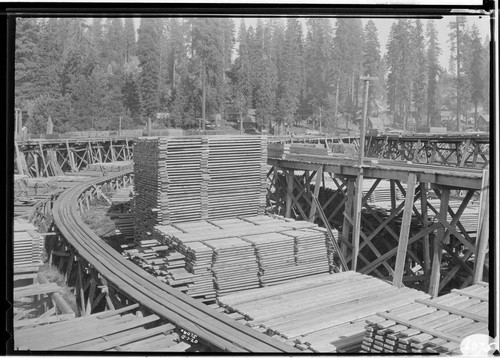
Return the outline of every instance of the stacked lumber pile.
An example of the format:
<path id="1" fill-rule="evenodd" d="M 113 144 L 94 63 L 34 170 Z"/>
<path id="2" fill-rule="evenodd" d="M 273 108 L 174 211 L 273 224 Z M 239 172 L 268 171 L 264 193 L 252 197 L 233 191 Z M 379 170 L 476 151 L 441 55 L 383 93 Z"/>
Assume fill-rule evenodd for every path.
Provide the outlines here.
<path id="1" fill-rule="evenodd" d="M 284 158 L 285 152 L 285 143 L 269 142 L 267 146 L 268 157 L 271 158 L 281 159 Z"/>
<path id="2" fill-rule="evenodd" d="M 133 170 L 133 161 L 116 161 L 114 162 L 110 162 L 90 163 L 88 164 L 84 171 L 87 172 L 102 172 L 104 176 L 108 173 L 118 172 L 128 170 Z"/>
<path id="3" fill-rule="evenodd" d="M 210 218 L 214 219 L 263 214 L 266 203 L 267 145 L 265 137 L 253 136 L 215 136 L 209 137 L 154 138 L 141 138 L 135 142 L 134 153 L 135 158 L 134 177 L 136 188 L 137 236 L 142 237 L 152 230 L 154 225 L 162 225 Z"/>
<path id="4" fill-rule="evenodd" d="M 23 198 L 29 198 L 40 199 L 49 196 L 58 191 L 58 183 L 56 177 L 50 177 L 30 178 L 25 175 L 20 175 L 14 174 L 14 199 Z"/>
<path id="5" fill-rule="evenodd" d="M 334 155 L 342 155 L 346 157 L 358 157 L 359 155 L 359 151 L 354 144 L 344 143 L 329 143 L 328 146 L 331 150 Z"/>
<path id="6" fill-rule="evenodd" d="M 335 268 L 334 255 L 335 254 L 333 246 L 328 236 L 326 229 L 318 227 L 307 228 L 290 231 L 284 231 L 281 233 L 295 238 L 294 247 L 295 264 L 299 267 L 301 272 L 295 272 L 299 277 L 313 272 L 317 273 L 322 272 L 333 272 Z M 336 238 L 338 238 L 338 230 L 332 229 L 333 233 Z"/>
<path id="7" fill-rule="evenodd" d="M 30 266 L 43 264 L 44 245 L 44 238 L 36 232 L 37 230 L 34 225 L 23 219 L 15 218 L 14 221 L 14 232 L 13 249 L 14 265 L 15 267 L 22 266 Z"/>
<path id="8" fill-rule="evenodd" d="M 283 284 L 219 296 L 217 302 L 229 312 L 236 312 L 246 317 L 247 325 L 270 334 L 278 335 L 290 342 L 294 342 L 298 348 L 302 347 L 314 352 L 323 353 L 350 353 L 359 351 L 365 334 L 366 319 L 373 319 L 380 310 L 389 310 L 408 305 L 416 299 L 429 297 L 425 293 L 407 288 L 397 288 L 386 282 L 368 275 L 349 271 L 344 273 L 315 275 L 289 281 Z"/>
<path id="9" fill-rule="evenodd" d="M 268 284 L 281 281 L 294 275 L 294 272 L 297 268 L 295 258 L 295 247 L 294 243 L 295 239 L 291 236 L 284 235 L 280 233 L 266 233 L 268 234 L 250 235 L 242 238 L 253 245 L 258 264 L 258 274 L 260 285 L 265 286 Z"/>
<path id="10" fill-rule="evenodd" d="M 185 251 L 186 263 L 185 267 L 187 271 L 193 275 L 192 285 L 189 285 L 186 293 L 192 297 L 207 300 L 214 299 L 216 296 L 216 291 L 214 286 L 212 270 L 211 269 L 212 266 L 213 250 L 202 242 L 188 242 L 183 245 Z"/>
<path id="11" fill-rule="evenodd" d="M 159 174 L 161 177 L 161 191 L 160 195 L 162 202 L 166 202 L 166 206 L 161 208 L 163 223 L 185 221 L 198 220 L 206 216 L 202 209 L 203 203 L 201 199 L 206 195 L 206 161 L 207 151 L 205 138 L 194 138 L 183 137 L 179 138 L 160 138 L 158 142 L 160 153 L 167 155 L 164 159 L 160 158 L 159 169 Z"/>
<path id="12" fill-rule="evenodd" d="M 212 219 L 263 214 L 265 209 L 266 201 L 267 173 L 266 169 L 267 163 L 267 142 L 266 137 L 256 136 L 244 136 L 236 138 L 225 136 L 208 137 L 208 174 L 210 179 L 207 184 L 208 196 L 208 218 Z"/>
<path id="13" fill-rule="evenodd" d="M 164 322 L 156 315 L 143 316 L 139 310 L 139 305 L 135 304 L 126 307 L 59 322 L 27 328 L 14 332 L 15 349 L 21 351 L 113 351 L 183 352 L 190 348 L 191 344 L 181 341 L 174 325 Z"/>
<path id="14" fill-rule="evenodd" d="M 464 210 L 460 218 L 460 222 L 464 227 L 466 231 L 470 234 L 475 234 L 477 230 L 478 221 L 479 215 L 479 203 L 470 201 L 467 206 Z M 449 203 L 449 207 L 456 213 L 460 206 L 461 202 L 460 200 L 450 199 Z M 440 204 L 440 199 L 429 199 L 428 202 L 435 208 L 439 210 Z M 447 216 L 448 223 L 451 221 L 451 216 L 448 211 Z M 430 211 L 429 216 L 434 216 L 433 212 L 429 210 Z"/>
<path id="15" fill-rule="evenodd" d="M 227 238 L 205 241 L 204 243 L 213 250 L 212 261 L 212 269 L 215 288 L 218 294 L 222 294 L 239 290 L 259 287 L 259 279 L 257 275 L 258 267 L 257 261 L 252 244 L 239 238 L 235 237 L 233 238 Z"/>
<path id="16" fill-rule="evenodd" d="M 251 217 L 237 218 L 178 223 L 169 225 L 156 226 L 151 236 L 162 244 L 184 255 L 186 259 L 186 270 L 194 276 L 187 293 L 194 296 L 209 298 L 215 293 L 219 294 L 261 286 L 275 284 L 299 277 L 333 271 L 336 265 L 333 261 L 334 252 L 324 230 L 315 224 L 308 222 L 299 222 L 282 218 L 260 215 Z"/>
<path id="17" fill-rule="evenodd" d="M 113 205 L 118 205 L 128 203 L 132 199 L 133 195 L 133 188 L 134 187 L 130 186 L 129 187 L 125 187 L 117 189 L 111 197 L 111 201 Z"/>
<path id="18" fill-rule="evenodd" d="M 480 333 L 488 335 L 488 326 L 489 308 L 488 299 L 489 293 L 488 284 L 480 283 L 460 290 L 453 289 L 451 293 L 432 299 L 417 299 L 414 303 L 392 310 L 384 309 L 389 312 L 378 313 L 376 317 L 368 319 L 361 352 L 376 353 L 401 353 L 405 354 L 412 353 L 421 353 L 460 354 L 460 344 L 464 338 L 470 335 Z"/>
<path id="19" fill-rule="evenodd" d="M 165 172 L 165 166 L 161 166 L 160 159 L 164 159 L 167 155 L 163 150 L 161 153 L 157 138 L 151 138 L 147 140 L 141 138 L 134 142 L 134 163 L 135 209 L 135 221 L 136 237 L 141 238 L 147 238 L 147 231 L 156 224 L 161 224 L 163 220 L 163 211 L 168 212 L 168 208 L 161 195 Z"/>

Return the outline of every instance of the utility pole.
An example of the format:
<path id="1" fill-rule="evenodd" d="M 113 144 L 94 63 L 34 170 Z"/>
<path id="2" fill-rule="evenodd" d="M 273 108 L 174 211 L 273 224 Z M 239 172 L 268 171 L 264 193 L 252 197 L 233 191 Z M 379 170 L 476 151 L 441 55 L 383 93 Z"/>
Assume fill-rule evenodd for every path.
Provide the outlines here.
<path id="1" fill-rule="evenodd" d="M 206 121 L 205 114 L 206 108 L 205 110 L 206 102 L 206 95 L 205 76 L 205 70 L 202 62 L 202 127 L 203 133 L 205 133 L 206 127 Z"/>
<path id="2" fill-rule="evenodd" d="M 460 131 L 460 106 L 459 102 L 460 98 L 459 99 L 460 70 L 459 41 L 459 16 L 457 16 L 456 19 L 456 32 L 457 30 L 456 36 L 457 34 L 456 41 L 456 46 L 457 66 L 457 92 L 456 90 L 457 96 L 457 131 Z"/>
<path id="3" fill-rule="evenodd" d="M 378 77 L 360 76 L 360 80 L 365 81 L 365 96 L 363 116 L 360 131 L 360 149 L 358 167 L 359 165 L 359 170 L 357 178 L 354 211 L 355 217 L 353 221 L 353 227 L 352 248 L 353 246 L 352 255 L 352 265 L 351 269 L 355 271 L 356 269 L 359 250 L 359 245 L 361 216 L 362 202 L 363 171 L 363 167 L 365 144 L 366 123 L 368 106 L 369 90 L 370 81 L 376 81 Z"/>
<path id="4" fill-rule="evenodd" d="M 118 135 L 121 136 L 122 122 L 122 118 L 120 115 L 119 120 L 119 130 Z"/>

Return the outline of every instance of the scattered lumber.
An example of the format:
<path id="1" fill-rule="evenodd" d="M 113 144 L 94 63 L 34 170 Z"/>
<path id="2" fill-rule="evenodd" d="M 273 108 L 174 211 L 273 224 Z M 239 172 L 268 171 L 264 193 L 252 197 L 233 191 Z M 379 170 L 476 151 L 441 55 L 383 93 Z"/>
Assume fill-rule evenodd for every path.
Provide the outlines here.
<path id="1" fill-rule="evenodd" d="M 440 353 L 449 354 L 456 353 L 460 354 L 460 343 L 466 336 L 479 333 L 488 334 L 488 298 L 489 288 L 483 284 L 475 284 L 464 289 L 454 290 L 450 293 L 433 299 L 418 299 L 414 302 L 405 306 L 391 310 L 386 309 L 367 321 L 361 352 L 374 353 L 402 353 L 406 354 L 425 353 Z"/>

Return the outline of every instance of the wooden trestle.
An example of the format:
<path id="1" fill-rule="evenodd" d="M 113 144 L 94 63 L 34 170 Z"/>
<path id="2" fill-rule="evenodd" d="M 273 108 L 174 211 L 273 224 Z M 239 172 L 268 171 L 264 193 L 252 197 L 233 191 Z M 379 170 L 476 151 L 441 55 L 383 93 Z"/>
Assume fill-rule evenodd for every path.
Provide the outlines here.
<path id="1" fill-rule="evenodd" d="M 469 135 L 445 135 L 441 136 L 431 135 L 421 135 L 398 137 L 400 136 L 379 136 L 367 137 L 366 142 L 366 151 L 365 155 L 369 157 L 389 159 L 411 161 L 418 163 L 438 164 L 448 166 L 485 168 L 489 163 L 489 154 L 490 144 L 489 135 Z"/>
<path id="2" fill-rule="evenodd" d="M 132 152 L 133 138 L 83 138 L 81 139 L 37 140 L 33 140 L 21 142 L 15 142 L 15 169 L 20 174 L 28 175 L 30 177 L 42 177 L 62 175 L 66 172 L 78 172 L 90 163 L 104 162 L 125 161 L 132 160 Z"/>
<path id="3" fill-rule="evenodd" d="M 351 269 L 367 274 L 374 274 L 383 279 L 389 279 L 398 287 L 407 282 L 424 282 L 430 294 L 435 297 L 452 280 L 459 280 L 463 287 L 482 280 L 488 242 L 489 170 L 468 169 L 408 163 L 400 161 L 365 159 L 363 167 L 364 179 L 372 179 L 373 183 L 367 192 L 362 193 L 357 186 L 356 177 L 360 169 L 356 159 L 332 155 L 313 155 L 309 154 L 285 154 L 280 158 L 267 158 L 271 168 L 268 173 L 270 184 L 268 202 L 276 213 L 300 219 L 314 221 L 317 215 L 311 195 L 319 196 L 319 201 L 330 223 L 338 229 L 340 246 Z M 370 200 L 370 196 L 381 182 L 389 182 L 390 192 L 390 202 L 383 215 Z M 480 197 L 478 228 L 463 227 L 462 215 L 472 199 Z M 356 194 L 361 196 L 361 209 L 356 209 Z M 442 268 L 444 255 L 448 266 L 445 274 Z M 355 228 L 356 216 L 360 216 L 359 227 Z M 404 197 L 404 201 L 396 197 L 396 190 Z M 352 232 L 360 232 L 357 239 Z M 353 251 L 358 251 L 357 257 L 353 257 Z M 423 275 L 416 274 L 418 270 L 423 271 Z M 357 244 L 360 250 L 353 250 Z M 353 265 L 357 258 L 359 263 Z"/>

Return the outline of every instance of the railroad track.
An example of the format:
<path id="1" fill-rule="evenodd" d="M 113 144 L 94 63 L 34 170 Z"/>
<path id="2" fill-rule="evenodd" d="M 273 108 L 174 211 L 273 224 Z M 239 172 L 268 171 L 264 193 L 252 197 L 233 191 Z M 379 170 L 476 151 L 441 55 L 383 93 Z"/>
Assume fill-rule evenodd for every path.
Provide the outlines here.
<path id="1" fill-rule="evenodd" d="M 83 221 L 79 212 L 78 202 L 84 193 L 95 185 L 131 173 L 131 170 L 92 180 L 69 189 L 61 194 L 54 204 L 53 211 L 54 222 L 61 233 L 85 260 L 118 290 L 161 317 L 196 335 L 203 341 L 223 351 L 230 352 L 278 353 L 284 352 L 291 353 L 300 351 L 293 347 L 254 330 L 214 310 L 160 281 L 127 260 L 98 237 Z"/>

